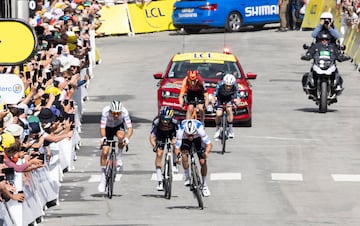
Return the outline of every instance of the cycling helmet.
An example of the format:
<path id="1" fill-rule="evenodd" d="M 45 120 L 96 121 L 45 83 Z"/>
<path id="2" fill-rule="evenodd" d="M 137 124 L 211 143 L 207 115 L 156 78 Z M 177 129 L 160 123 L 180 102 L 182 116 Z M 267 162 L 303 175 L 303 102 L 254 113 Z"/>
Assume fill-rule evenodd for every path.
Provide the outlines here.
<path id="1" fill-rule="evenodd" d="M 198 70 L 190 70 L 188 71 L 187 72 L 187 76 L 189 80 L 193 81 L 197 79 L 197 77 L 199 74 Z"/>
<path id="2" fill-rule="evenodd" d="M 117 100 L 113 100 L 111 103 L 111 104 L 110 108 L 112 112 L 119 113 L 122 111 L 123 106 L 121 102 Z"/>
<path id="3" fill-rule="evenodd" d="M 196 127 L 196 122 L 192 120 L 187 120 L 185 123 L 184 128 L 184 132 L 189 135 L 191 135 L 195 134 L 197 130 Z"/>
<path id="4" fill-rule="evenodd" d="M 320 40 L 330 40 L 331 38 L 330 34 L 327 32 L 323 32 L 319 33 L 319 34 L 317 38 Z"/>
<path id="5" fill-rule="evenodd" d="M 223 81 L 225 85 L 230 85 L 228 86 L 233 85 L 234 85 L 236 81 L 236 77 L 235 79 L 234 75 L 230 74 L 226 74 L 223 79 Z"/>
<path id="6" fill-rule="evenodd" d="M 161 106 L 160 113 L 160 117 L 163 119 L 169 119 L 173 118 L 174 114 L 174 110 L 169 106 L 163 106 L 162 108 Z"/>
<path id="7" fill-rule="evenodd" d="M 320 15 L 320 19 L 328 19 L 332 21 L 333 19 L 333 15 L 329 12 L 324 12 Z"/>

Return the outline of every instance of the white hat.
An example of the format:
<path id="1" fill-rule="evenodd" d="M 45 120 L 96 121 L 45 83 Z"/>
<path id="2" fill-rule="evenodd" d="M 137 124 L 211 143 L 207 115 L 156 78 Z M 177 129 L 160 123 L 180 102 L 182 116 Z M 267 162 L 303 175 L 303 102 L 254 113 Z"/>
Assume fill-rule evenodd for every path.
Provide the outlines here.
<path id="1" fill-rule="evenodd" d="M 7 132 L 13 135 L 14 137 L 21 136 L 24 130 L 20 125 L 13 123 L 8 125 L 7 125 L 4 130 L 4 132 Z"/>
<path id="2" fill-rule="evenodd" d="M 61 83 L 65 82 L 65 78 L 63 77 L 57 77 L 56 76 L 55 81 L 59 81 L 57 82 Z"/>

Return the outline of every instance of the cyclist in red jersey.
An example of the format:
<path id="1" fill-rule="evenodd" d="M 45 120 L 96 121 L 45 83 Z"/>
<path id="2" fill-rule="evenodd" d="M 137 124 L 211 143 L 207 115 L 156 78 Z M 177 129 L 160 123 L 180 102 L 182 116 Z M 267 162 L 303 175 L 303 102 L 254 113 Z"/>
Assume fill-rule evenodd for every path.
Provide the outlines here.
<path id="1" fill-rule="evenodd" d="M 204 125 L 205 114 L 204 107 L 204 103 L 206 107 L 209 104 L 208 95 L 206 88 L 205 88 L 203 80 L 198 70 L 188 70 L 187 75 L 184 79 L 182 83 L 182 85 L 179 97 L 179 103 L 181 107 L 184 107 L 184 96 L 186 93 L 186 101 L 188 106 L 186 115 L 186 119 L 192 119 L 192 115 L 194 110 L 198 107 L 200 115 L 200 120 Z"/>

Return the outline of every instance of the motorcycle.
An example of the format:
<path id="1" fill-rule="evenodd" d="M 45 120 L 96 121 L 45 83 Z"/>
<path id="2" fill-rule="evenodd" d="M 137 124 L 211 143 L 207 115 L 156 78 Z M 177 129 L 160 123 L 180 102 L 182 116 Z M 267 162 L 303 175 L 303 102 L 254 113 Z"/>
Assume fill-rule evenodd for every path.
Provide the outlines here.
<path id="1" fill-rule="evenodd" d="M 336 61 L 342 62 L 351 58 L 342 54 L 337 57 L 332 56 L 333 52 L 329 50 L 322 50 L 318 52 L 319 53 L 311 57 L 307 55 L 301 57 L 302 60 L 313 60 L 312 64 L 311 71 L 305 74 L 302 79 L 303 89 L 309 99 L 313 100 L 319 107 L 319 113 L 327 113 L 327 107 L 332 104 L 337 102 L 337 97 L 342 93 L 343 89 L 341 86 L 342 82 L 342 79 L 338 73 Z M 306 50 L 311 47 L 305 44 L 302 46 Z M 345 50 L 345 46 L 341 46 L 339 50 Z"/>

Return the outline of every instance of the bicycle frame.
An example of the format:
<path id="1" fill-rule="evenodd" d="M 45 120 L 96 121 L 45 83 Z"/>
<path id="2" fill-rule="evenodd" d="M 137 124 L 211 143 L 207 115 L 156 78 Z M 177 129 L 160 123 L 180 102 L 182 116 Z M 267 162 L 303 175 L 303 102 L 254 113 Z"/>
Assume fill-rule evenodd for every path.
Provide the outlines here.
<path id="1" fill-rule="evenodd" d="M 225 152 L 226 145 L 226 141 L 228 138 L 228 126 L 229 128 L 227 117 L 228 117 L 227 108 L 230 105 L 224 104 L 222 104 L 222 112 L 221 131 L 220 135 L 222 147 L 222 149 L 221 153 L 224 154 Z"/>
<path id="2" fill-rule="evenodd" d="M 109 144 L 110 144 L 110 152 L 108 155 L 107 159 L 105 175 L 106 177 L 106 185 L 107 195 L 109 199 L 111 199 L 113 195 L 113 188 L 115 180 L 116 174 L 116 166 L 117 162 L 116 157 L 116 151 L 117 153 L 116 147 L 117 141 L 115 140 L 109 140 L 105 141 Z"/>
<path id="3" fill-rule="evenodd" d="M 196 198 L 200 209 L 203 209 L 204 206 L 202 197 L 201 186 L 201 179 L 200 175 L 196 162 L 195 155 L 196 151 L 195 146 L 193 143 L 192 146 L 189 152 L 190 160 L 191 177 L 190 190 L 192 191 Z"/>
<path id="4" fill-rule="evenodd" d="M 172 147 L 171 149 L 172 144 L 170 139 L 168 138 L 166 141 L 165 145 L 166 151 L 164 163 L 163 172 L 163 177 L 164 193 L 165 191 L 164 196 L 166 199 L 170 199 L 171 197 L 172 183 L 173 177 L 172 166 L 173 160 Z"/>

